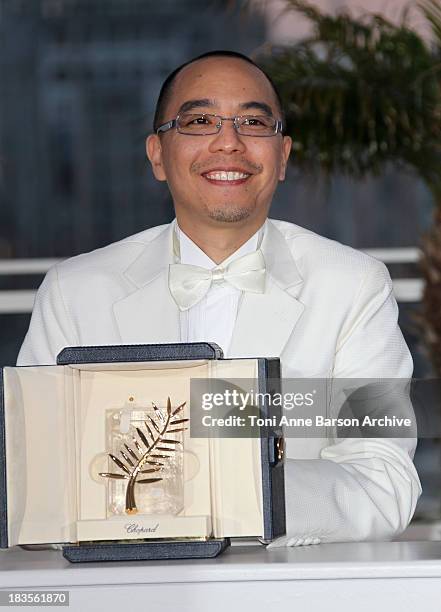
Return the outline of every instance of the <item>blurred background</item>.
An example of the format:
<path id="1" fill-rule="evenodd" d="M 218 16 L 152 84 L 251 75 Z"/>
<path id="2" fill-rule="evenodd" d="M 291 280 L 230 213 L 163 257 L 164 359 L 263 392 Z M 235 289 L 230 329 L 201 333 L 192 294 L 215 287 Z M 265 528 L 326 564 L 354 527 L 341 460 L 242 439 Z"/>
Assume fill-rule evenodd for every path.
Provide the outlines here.
<path id="1" fill-rule="evenodd" d="M 57 260 L 88 251 L 174 218 L 172 202 L 164 183 L 155 182 L 145 158 L 144 141 L 151 128 L 155 103 L 164 77 L 178 65 L 196 55 L 212 49 L 230 49 L 257 57 L 276 49 L 292 48 L 313 32 L 313 24 L 306 14 L 294 10 L 286 0 L 160 0 L 0 0 L 0 364 L 13 365 L 29 323 L 35 291 L 49 266 Z M 421 313 L 425 279 L 421 258 L 423 237 L 433 229 L 434 193 L 421 173 L 410 171 L 391 157 L 375 172 L 352 173 L 338 163 L 329 171 L 311 171 L 294 156 L 286 180 L 276 194 L 270 216 L 295 223 L 381 258 L 389 267 L 400 309 L 400 324 L 414 357 L 416 378 L 439 376 L 415 319 Z M 363 2 L 332 0 L 317 0 L 311 3 L 328 16 L 348 7 L 355 20 L 365 11 L 381 13 L 391 24 L 401 24 L 407 6 L 407 26 L 437 55 L 433 25 L 415 4 L 399 0 Z M 424 439 L 419 445 L 416 461 L 425 489 L 417 511 L 416 520 L 441 519 L 441 456 L 439 440 Z"/>

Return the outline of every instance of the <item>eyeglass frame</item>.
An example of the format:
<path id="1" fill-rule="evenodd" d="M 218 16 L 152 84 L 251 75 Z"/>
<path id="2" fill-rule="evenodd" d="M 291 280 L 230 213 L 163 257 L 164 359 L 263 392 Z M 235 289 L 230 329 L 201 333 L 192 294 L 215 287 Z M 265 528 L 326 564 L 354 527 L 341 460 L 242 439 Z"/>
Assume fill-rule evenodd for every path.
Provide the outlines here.
<path id="1" fill-rule="evenodd" d="M 274 133 L 265 135 L 253 134 L 242 134 L 238 131 L 237 120 L 241 117 L 248 117 L 246 116 L 255 117 L 259 115 L 236 115 L 232 117 L 223 117 L 219 115 L 211 113 L 201 113 L 200 116 L 210 115 L 211 116 L 220 119 L 220 123 L 216 125 L 218 131 L 207 134 L 196 133 L 192 134 L 180 132 L 178 128 L 178 121 L 181 115 L 179 114 L 173 119 L 159 126 L 156 130 L 156 134 L 164 133 L 175 127 L 176 127 L 177 132 L 183 135 L 196 136 L 205 136 L 219 134 L 222 128 L 223 121 L 233 121 L 233 126 L 235 130 L 240 136 L 259 137 L 270 137 L 275 136 L 279 133 L 283 134 L 283 123 L 281 119 L 276 119 L 275 129 Z"/>

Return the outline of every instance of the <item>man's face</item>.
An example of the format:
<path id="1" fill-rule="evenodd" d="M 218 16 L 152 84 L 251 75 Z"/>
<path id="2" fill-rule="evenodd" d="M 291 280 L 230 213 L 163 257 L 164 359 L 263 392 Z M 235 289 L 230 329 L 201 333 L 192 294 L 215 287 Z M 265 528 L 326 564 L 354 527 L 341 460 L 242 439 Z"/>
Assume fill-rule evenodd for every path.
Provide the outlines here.
<path id="1" fill-rule="evenodd" d="M 286 166 L 291 146 L 291 139 L 280 134 L 268 137 L 243 136 L 236 133 L 232 121 L 224 121 L 220 133 L 212 135 L 183 135 L 174 128 L 160 135 L 151 135 L 147 140 L 147 152 L 156 178 L 167 182 L 173 198 L 178 222 L 216 225 L 231 223 L 253 225 L 257 228 L 263 223 L 267 215 L 278 181 L 284 179 Z M 164 122 L 173 119 L 184 109 L 188 112 L 217 114 L 223 117 L 232 117 L 236 115 L 260 115 L 270 113 L 277 119 L 281 119 L 274 93 L 265 76 L 255 67 L 240 59 L 223 57 L 200 60 L 184 68 L 177 77 L 172 87 L 172 95 L 163 118 Z"/>

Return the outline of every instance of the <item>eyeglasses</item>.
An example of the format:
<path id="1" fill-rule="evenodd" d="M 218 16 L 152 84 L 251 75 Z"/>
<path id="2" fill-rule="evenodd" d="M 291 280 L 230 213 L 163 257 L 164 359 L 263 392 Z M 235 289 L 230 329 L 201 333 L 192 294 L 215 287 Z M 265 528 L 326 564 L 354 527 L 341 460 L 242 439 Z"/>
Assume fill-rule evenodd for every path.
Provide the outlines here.
<path id="1" fill-rule="evenodd" d="M 168 121 L 157 128 L 156 133 L 163 133 L 175 127 L 179 134 L 200 136 L 211 135 L 219 133 L 222 127 L 223 121 L 232 121 L 234 128 L 238 134 L 245 136 L 262 137 L 270 137 L 282 132 L 282 121 L 266 115 L 246 115 L 230 117 L 222 117 L 218 115 L 202 113 L 202 114 L 183 113 L 178 115 L 175 119 Z"/>

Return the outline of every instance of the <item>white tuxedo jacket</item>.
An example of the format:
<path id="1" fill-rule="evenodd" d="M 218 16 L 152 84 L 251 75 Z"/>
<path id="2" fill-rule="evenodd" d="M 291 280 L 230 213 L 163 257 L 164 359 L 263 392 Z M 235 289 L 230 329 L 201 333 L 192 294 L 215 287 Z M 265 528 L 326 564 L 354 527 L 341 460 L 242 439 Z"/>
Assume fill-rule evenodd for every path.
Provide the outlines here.
<path id="1" fill-rule="evenodd" d="M 412 372 L 412 360 L 397 324 L 397 308 L 389 275 L 384 265 L 371 257 L 287 222 L 268 220 L 261 246 L 268 269 L 265 294 L 245 293 L 239 308 L 231 346 L 226 357 L 280 356 L 283 377 L 408 378 Z M 169 292 L 167 282 L 168 266 L 172 261 L 172 224 L 152 228 L 100 249 L 72 258 L 53 267 L 47 274 L 38 292 L 29 329 L 18 358 L 18 365 L 54 364 L 58 353 L 64 346 L 106 344 L 180 342 L 179 311 Z M 404 529 L 412 517 L 421 488 L 412 460 L 416 444 L 415 439 L 340 439 L 287 439 L 286 484 L 287 536 L 276 541 L 275 545 L 295 545 L 334 541 L 389 539 Z"/>

